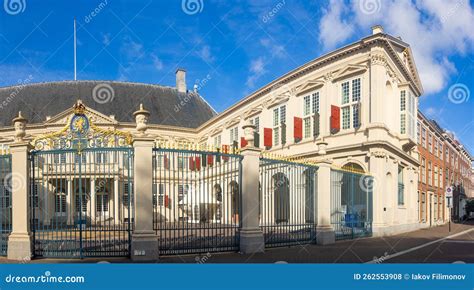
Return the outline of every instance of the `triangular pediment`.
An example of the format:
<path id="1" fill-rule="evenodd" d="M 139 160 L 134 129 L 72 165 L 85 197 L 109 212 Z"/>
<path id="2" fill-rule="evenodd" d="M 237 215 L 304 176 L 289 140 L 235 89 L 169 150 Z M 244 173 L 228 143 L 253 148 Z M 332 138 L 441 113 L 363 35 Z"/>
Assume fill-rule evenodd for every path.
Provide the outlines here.
<path id="1" fill-rule="evenodd" d="M 323 86 L 324 84 L 324 80 L 322 79 L 317 79 L 315 80 L 310 80 L 305 83 L 301 85 L 296 88 L 296 95 L 299 95 L 306 92 L 317 89 Z"/>
<path id="2" fill-rule="evenodd" d="M 363 73 L 367 70 L 367 66 L 366 65 L 356 64 L 350 64 L 339 70 L 333 72 L 334 76 L 333 82 L 334 81 L 336 81 L 340 79 Z"/>
<path id="3" fill-rule="evenodd" d="M 247 119 L 253 116 L 262 112 L 264 106 L 260 105 L 259 106 L 252 108 L 244 113 L 244 119 Z"/>
<path id="4" fill-rule="evenodd" d="M 283 94 L 276 97 L 272 98 L 271 98 L 266 101 L 265 100 L 264 107 L 267 108 L 267 109 L 272 107 L 283 103 L 289 100 L 290 96 L 291 95 L 287 95 Z"/>
<path id="5" fill-rule="evenodd" d="M 231 120 L 225 123 L 225 127 L 227 128 L 233 126 L 234 126 L 240 122 L 241 118 L 242 117 L 237 117 L 235 118 L 234 118 Z"/>
<path id="6" fill-rule="evenodd" d="M 91 121 L 98 125 L 111 125 L 119 123 L 113 116 L 107 116 L 99 112 L 88 107 L 86 107 L 85 114 Z M 74 108 L 70 108 L 54 116 L 47 119 L 44 123 L 46 125 L 66 125 L 70 117 L 74 115 Z"/>

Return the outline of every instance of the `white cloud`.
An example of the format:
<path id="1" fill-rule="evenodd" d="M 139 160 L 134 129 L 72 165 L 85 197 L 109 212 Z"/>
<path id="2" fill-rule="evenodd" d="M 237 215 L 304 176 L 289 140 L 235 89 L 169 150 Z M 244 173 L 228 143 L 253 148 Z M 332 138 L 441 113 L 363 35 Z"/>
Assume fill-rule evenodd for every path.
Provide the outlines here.
<path id="1" fill-rule="evenodd" d="M 347 31 L 338 32 L 348 23 L 354 24 L 366 36 L 373 24 L 382 24 L 386 32 L 395 36 L 399 36 L 412 47 L 422 83 L 426 94 L 436 93 L 444 89 L 452 73 L 457 71 L 456 66 L 448 60 L 452 55 L 468 53 L 474 46 L 474 12 L 468 0 L 448 0 L 430 1 L 426 0 L 406 1 L 382 1 L 360 0 L 352 3 L 350 13 L 346 13 L 342 7 L 342 3 L 331 1 L 328 12 L 320 22 L 320 39 L 326 49 L 332 49 L 341 44 L 353 35 L 355 31 L 351 29 Z M 374 13 L 369 13 L 361 7 L 371 1 L 379 5 Z"/>
<path id="2" fill-rule="evenodd" d="M 246 85 L 250 88 L 254 88 L 256 80 L 264 74 L 266 73 L 265 64 L 263 58 L 264 57 L 260 57 L 256 59 L 251 61 L 250 67 L 249 69 L 251 73 L 248 77 L 246 83 Z"/>
<path id="3" fill-rule="evenodd" d="M 158 58 L 155 54 L 152 54 L 151 56 L 154 68 L 159 71 L 163 69 L 163 64 L 162 60 Z"/>
<path id="4" fill-rule="evenodd" d="M 286 51 L 284 46 L 279 44 L 273 43 L 275 42 L 268 38 L 264 38 L 260 40 L 260 44 L 264 47 L 269 50 L 272 56 L 273 57 L 281 59 L 286 57 Z"/>
<path id="5" fill-rule="evenodd" d="M 143 44 L 136 42 L 129 37 L 126 37 L 122 44 L 121 51 L 129 60 L 135 60 L 142 57 L 145 53 L 143 49 Z"/>
<path id="6" fill-rule="evenodd" d="M 344 13 L 347 12 L 345 6 L 344 1 L 332 0 L 329 3 L 329 7 L 324 11 L 324 15 L 321 20 L 319 24 L 319 32 L 320 30 L 319 39 L 325 49 L 329 49 L 334 47 L 338 44 L 345 40 L 353 34 L 354 30 L 353 28 L 347 20 L 344 20 Z"/>
<path id="7" fill-rule="evenodd" d="M 198 52 L 197 50 L 197 55 L 201 58 L 206 62 L 211 63 L 215 60 L 215 58 L 212 54 L 209 46 L 208 45 L 204 45 Z"/>

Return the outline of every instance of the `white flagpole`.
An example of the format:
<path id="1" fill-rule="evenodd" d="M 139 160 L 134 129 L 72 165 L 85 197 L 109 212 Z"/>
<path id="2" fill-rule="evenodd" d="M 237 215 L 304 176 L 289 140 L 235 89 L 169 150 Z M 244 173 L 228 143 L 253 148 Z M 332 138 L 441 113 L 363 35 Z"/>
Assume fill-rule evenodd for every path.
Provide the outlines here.
<path id="1" fill-rule="evenodd" d="M 74 16 L 74 79 L 76 82 L 77 78 L 76 61 L 76 19 Z"/>

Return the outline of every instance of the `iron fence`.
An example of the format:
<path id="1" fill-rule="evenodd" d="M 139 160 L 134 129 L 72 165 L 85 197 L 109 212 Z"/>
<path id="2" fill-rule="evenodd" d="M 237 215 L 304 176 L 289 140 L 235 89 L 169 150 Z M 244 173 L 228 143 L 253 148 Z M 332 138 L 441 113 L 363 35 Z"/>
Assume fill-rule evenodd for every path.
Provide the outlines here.
<path id="1" fill-rule="evenodd" d="M 316 207 L 316 193 L 317 167 L 314 166 L 284 161 L 260 158 L 260 204 L 259 209 L 260 225 L 264 233 L 265 243 L 266 247 L 284 246 L 311 243 L 316 241 Z"/>
<path id="2" fill-rule="evenodd" d="M 41 151 L 33 151 L 30 156 L 31 163 L 30 196 L 31 224 L 34 240 L 34 255 L 41 257 L 66 257 L 73 258 L 111 256 L 130 256 L 130 237 L 133 226 L 133 209 L 132 205 L 133 193 L 133 151 L 129 148 L 89 148 L 81 151 L 72 149 Z"/>
<path id="3" fill-rule="evenodd" d="M 373 177 L 368 175 L 338 170 L 331 170 L 331 222 L 335 230 L 336 240 L 347 239 L 353 239 L 359 237 L 372 236 L 372 214 L 373 209 L 372 202 Z"/>
<path id="4" fill-rule="evenodd" d="M 217 152 L 155 148 L 153 152 L 153 205 L 154 209 L 153 220 L 154 229 L 159 236 L 159 249 L 161 254 L 203 253 L 221 251 L 237 251 L 239 247 L 239 231 L 241 214 L 241 156 L 236 154 L 228 154 Z"/>
<path id="5" fill-rule="evenodd" d="M 11 163 L 11 155 L 0 155 L 0 236 L 0 256 L 7 256 L 8 242 L 8 237 L 11 232 L 12 228 L 12 194 L 11 196 L 13 178 L 11 172 L 12 172 Z"/>

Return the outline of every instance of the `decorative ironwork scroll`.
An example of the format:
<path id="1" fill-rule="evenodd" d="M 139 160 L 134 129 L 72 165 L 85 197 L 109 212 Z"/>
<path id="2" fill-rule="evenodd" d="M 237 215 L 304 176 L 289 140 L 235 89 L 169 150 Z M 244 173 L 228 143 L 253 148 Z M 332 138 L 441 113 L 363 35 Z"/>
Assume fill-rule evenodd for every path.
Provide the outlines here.
<path id="1" fill-rule="evenodd" d="M 97 126 L 90 120 L 86 114 L 86 107 L 79 101 L 73 106 L 74 114 L 68 118 L 67 123 L 63 128 L 58 131 L 39 136 L 32 141 L 35 150 L 43 150 L 47 149 L 51 150 L 58 149 L 75 149 L 79 151 L 88 148 L 126 147 L 132 144 L 132 136 L 130 133 L 114 129 L 104 129 Z"/>

